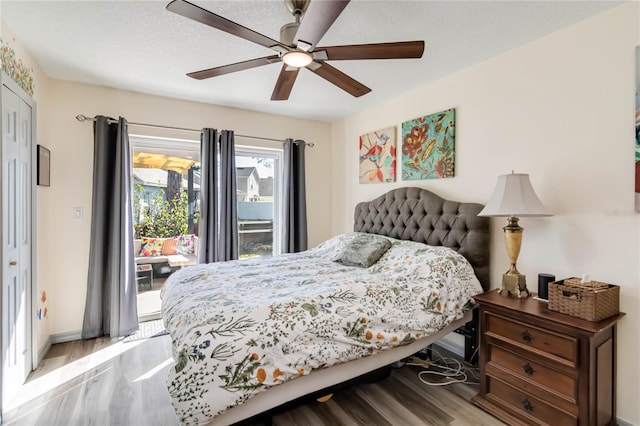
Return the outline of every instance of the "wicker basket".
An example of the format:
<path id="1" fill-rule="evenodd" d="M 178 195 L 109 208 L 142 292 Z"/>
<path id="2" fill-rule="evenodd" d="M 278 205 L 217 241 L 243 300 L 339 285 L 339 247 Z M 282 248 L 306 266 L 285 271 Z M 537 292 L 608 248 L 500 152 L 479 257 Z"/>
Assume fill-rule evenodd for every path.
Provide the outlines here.
<path id="1" fill-rule="evenodd" d="M 570 278 L 549 283 L 549 300 L 548 309 L 590 321 L 599 321 L 619 313 L 619 286 L 605 283 L 592 281 L 587 283 L 581 283 L 580 278 Z"/>

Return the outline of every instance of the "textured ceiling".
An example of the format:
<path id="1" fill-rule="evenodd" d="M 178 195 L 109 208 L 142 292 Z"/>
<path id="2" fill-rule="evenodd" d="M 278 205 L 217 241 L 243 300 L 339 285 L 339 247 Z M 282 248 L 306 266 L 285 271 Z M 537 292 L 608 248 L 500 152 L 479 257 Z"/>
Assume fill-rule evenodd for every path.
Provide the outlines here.
<path id="1" fill-rule="evenodd" d="M 347 61 L 336 61 L 330 63 L 371 88 L 372 92 L 360 98 L 355 98 L 305 69 L 301 71 L 288 101 L 269 101 L 281 65 L 275 64 L 201 81 L 194 80 L 184 75 L 189 72 L 272 54 L 270 50 L 166 11 L 167 1 L 2 1 L 0 7 L 2 19 L 50 77 L 264 112 L 329 121 L 369 108 L 385 100 L 515 48 L 619 4 L 609 1 L 352 1 L 318 45 L 338 45 L 396 41 L 425 40 L 426 48 L 422 59 Z M 293 20 L 281 1 L 192 1 L 199 6 L 275 39 L 279 39 L 279 27 Z"/>

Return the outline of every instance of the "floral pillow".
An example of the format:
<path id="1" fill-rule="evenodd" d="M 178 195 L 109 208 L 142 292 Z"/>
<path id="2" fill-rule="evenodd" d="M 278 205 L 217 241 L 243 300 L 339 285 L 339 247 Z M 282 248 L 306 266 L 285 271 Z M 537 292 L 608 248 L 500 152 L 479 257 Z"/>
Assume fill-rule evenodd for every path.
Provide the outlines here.
<path id="1" fill-rule="evenodd" d="M 157 256 L 161 255 L 163 242 L 158 238 L 154 238 L 142 237 L 141 242 L 141 248 L 138 256 L 143 256 L 147 257 L 152 256 Z"/>
<path id="2" fill-rule="evenodd" d="M 176 247 L 176 253 L 181 255 L 185 255 L 194 254 L 195 250 L 195 234 L 190 234 L 188 235 L 183 235 L 176 237 L 177 244 Z"/>
<path id="3" fill-rule="evenodd" d="M 356 266 L 368 268 L 377 262 L 392 245 L 389 239 L 380 236 L 369 234 L 357 234 L 337 255 L 333 260 L 338 263 L 348 266 Z"/>

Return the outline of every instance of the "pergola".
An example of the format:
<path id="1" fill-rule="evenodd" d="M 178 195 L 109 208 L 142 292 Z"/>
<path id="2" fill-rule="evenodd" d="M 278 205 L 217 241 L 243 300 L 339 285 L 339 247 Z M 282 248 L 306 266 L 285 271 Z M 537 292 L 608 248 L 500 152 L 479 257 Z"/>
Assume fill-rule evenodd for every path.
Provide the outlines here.
<path id="1" fill-rule="evenodd" d="M 190 233 L 194 232 L 195 192 L 194 189 L 194 172 L 199 171 L 200 167 L 199 162 L 192 159 L 183 158 L 160 153 L 138 152 L 133 152 L 132 164 L 134 168 L 150 168 L 174 171 L 182 175 L 187 175 L 188 224 L 188 230 Z"/>

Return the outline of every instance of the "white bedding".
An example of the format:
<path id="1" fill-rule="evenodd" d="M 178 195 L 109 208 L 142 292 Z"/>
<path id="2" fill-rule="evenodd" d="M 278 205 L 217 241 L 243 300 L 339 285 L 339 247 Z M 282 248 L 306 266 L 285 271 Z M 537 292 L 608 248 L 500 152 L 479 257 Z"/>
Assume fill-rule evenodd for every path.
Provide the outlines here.
<path id="1" fill-rule="evenodd" d="M 171 370 L 167 384 L 178 419 L 185 424 L 205 423 L 215 416 L 272 386 L 308 374 L 314 370 L 356 359 L 386 349 L 412 342 L 424 335 L 434 333 L 461 316 L 471 297 L 483 291 L 468 262 L 453 250 L 406 241 L 391 240 L 393 244 L 377 263 L 369 268 L 343 266 L 331 260 L 356 234 L 350 233 L 337 236 L 318 246 L 305 252 L 255 260 L 245 260 L 193 266 L 177 272 L 168 279 L 162 292 L 164 323 L 172 338 L 175 365 Z"/>

